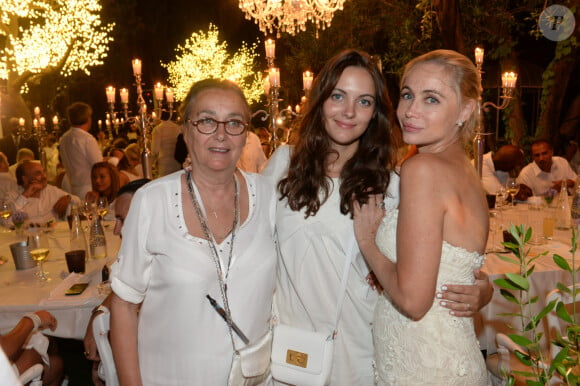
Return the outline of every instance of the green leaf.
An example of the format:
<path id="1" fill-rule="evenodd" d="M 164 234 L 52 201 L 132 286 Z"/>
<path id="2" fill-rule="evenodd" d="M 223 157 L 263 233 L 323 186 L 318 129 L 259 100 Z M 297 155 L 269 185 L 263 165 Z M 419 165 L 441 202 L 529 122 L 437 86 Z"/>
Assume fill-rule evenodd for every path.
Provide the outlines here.
<path id="1" fill-rule="evenodd" d="M 514 290 L 520 290 L 520 288 L 516 286 L 510 281 L 504 278 L 502 278 L 494 280 L 494 284 L 502 288 Z"/>
<path id="2" fill-rule="evenodd" d="M 572 292 L 569 287 L 560 282 L 558 282 L 557 285 L 556 284 L 558 290 L 563 293 L 571 294 Z"/>
<path id="3" fill-rule="evenodd" d="M 520 299 L 512 294 L 512 293 L 504 289 L 500 289 L 500 294 L 507 300 L 511 302 L 519 305 L 520 303 Z"/>
<path id="4" fill-rule="evenodd" d="M 495 255 L 501 259 L 501 260 L 514 264 L 518 265 L 520 264 L 518 260 L 512 258 L 511 255 L 503 255 L 497 254 Z M 501 243 L 504 244 L 506 243 Z"/>
<path id="5" fill-rule="evenodd" d="M 521 335 L 515 334 L 508 334 L 509 338 L 515 343 L 521 346 L 526 347 L 531 344 L 533 342 L 526 337 Z"/>
<path id="6" fill-rule="evenodd" d="M 565 271 L 570 272 L 572 271 L 568 262 L 562 256 L 555 254 L 554 253 L 553 259 L 555 263 L 556 264 Z"/>
<path id="7" fill-rule="evenodd" d="M 538 320 L 540 320 L 550 312 L 551 312 L 557 302 L 557 300 L 553 300 L 543 308 L 537 316 Z"/>
<path id="8" fill-rule="evenodd" d="M 529 284 L 528 280 L 524 277 L 518 274 L 512 273 L 506 273 L 505 275 L 507 278 L 509 280 L 520 289 L 523 290 L 527 291 L 529 288 Z"/>
<path id="9" fill-rule="evenodd" d="M 568 312 L 564 303 L 559 301 L 556 307 L 556 312 L 559 318 L 569 323 L 572 323 L 572 319 Z"/>

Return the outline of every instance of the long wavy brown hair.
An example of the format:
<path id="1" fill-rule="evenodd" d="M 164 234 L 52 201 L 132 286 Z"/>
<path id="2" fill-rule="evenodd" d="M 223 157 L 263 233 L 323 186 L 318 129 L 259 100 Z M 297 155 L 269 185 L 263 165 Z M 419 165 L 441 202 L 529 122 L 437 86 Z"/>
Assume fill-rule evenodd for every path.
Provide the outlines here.
<path id="1" fill-rule="evenodd" d="M 370 194 L 382 194 L 386 193 L 394 160 L 394 149 L 391 133 L 394 112 L 388 95 L 385 79 L 368 54 L 355 50 L 347 50 L 335 56 L 328 61 L 314 81 L 303 119 L 300 124 L 297 142 L 293 151 L 287 176 L 278 182 L 278 189 L 281 194 L 281 199 L 287 198 L 289 207 L 296 212 L 305 208 L 305 217 L 315 215 L 327 199 L 332 188 L 332 180 L 326 176 L 326 161 L 329 156 L 338 153 L 331 148 L 330 141 L 324 125 L 323 104 L 329 98 L 345 68 L 353 66 L 366 69 L 373 79 L 376 101 L 374 115 L 365 131 L 359 139 L 359 145 L 355 154 L 344 166 L 340 176 L 340 210 L 342 214 L 352 213 L 352 199 L 365 204 Z"/>

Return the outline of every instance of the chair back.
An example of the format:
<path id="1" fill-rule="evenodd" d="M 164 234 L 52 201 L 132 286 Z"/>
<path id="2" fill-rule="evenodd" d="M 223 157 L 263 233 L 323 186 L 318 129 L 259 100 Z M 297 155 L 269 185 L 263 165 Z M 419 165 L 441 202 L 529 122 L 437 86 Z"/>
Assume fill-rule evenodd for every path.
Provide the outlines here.
<path id="1" fill-rule="evenodd" d="M 104 380 L 107 386 L 119 386 L 119 383 L 108 335 L 110 328 L 110 313 L 108 309 L 101 304 L 100 308 L 103 312 L 96 315 L 93 321 L 93 332 L 100 358 L 101 358 L 101 362 L 98 373 L 100 378 Z"/>
<path id="2" fill-rule="evenodd" d="M 25 371 L 19 376 L 19 381 L 24 385 L 28 384 L 31 386 L 42 386 L 42 382 L 41 378 L 43 373 L 44 368 L 42 364 L 37 363 L 29 368 Z"/>
<path id="3" fill-rule="evenodd" d="M 573 286 L 569 286 L 571 293 L 564 293 L 558 289 L 552 291 L 547 295 L 546 304 L 554 300 L 556 300 L 563 303 L 572 318 L 575 316 L 580 323 L 580 284 L 577 284 L 575 291 Z M 546 318 L 548 330 L 548 334 L 547 339 L 550 339 L 550 342 L 554 340 L 558 336 L 566 336 L 566 329 L 568 323 L 559 318 L 554 307 L 554 310 L 547 314 Z M 554 344 L 550 343 L 550 356 L 553 360 L 562 348 Z M 576 315 L 573 314 L 575 308 Z"/>

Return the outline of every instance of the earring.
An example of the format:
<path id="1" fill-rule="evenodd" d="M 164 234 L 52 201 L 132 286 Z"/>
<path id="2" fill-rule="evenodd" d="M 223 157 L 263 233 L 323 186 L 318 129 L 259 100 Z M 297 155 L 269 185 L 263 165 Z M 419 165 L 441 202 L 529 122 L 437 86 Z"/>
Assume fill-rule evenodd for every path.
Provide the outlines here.
<path id="1" fill-rule="evenodd" d="M 458 121 L 457 124 L 458 127 L 461 128 L 463 127 L 464 123 L 463 121 Z"/>

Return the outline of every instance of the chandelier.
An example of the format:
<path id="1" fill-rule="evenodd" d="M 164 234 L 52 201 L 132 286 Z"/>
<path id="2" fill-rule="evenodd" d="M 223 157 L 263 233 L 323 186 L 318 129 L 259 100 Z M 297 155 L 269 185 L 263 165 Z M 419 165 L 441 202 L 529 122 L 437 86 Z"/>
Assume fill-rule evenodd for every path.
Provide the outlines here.
<path id="1" fill-rule="evenodd" d="M 342 10 L 345 0 L 240 0 L 239 5 L 240 9 L 244 12 L 247 20 L 255 19 L 260 29 L 264 34 L 272 33 L 276 29 L 278 38 L 281 32 L 286 32 L 292 35 L 306 30 L 306 23 L 309 21 L 315 25 L 317 37 L 319 28 L 323 30 L 330 26 L 334 13 L 338 10 Z"/>

